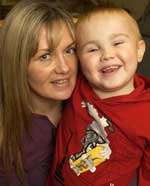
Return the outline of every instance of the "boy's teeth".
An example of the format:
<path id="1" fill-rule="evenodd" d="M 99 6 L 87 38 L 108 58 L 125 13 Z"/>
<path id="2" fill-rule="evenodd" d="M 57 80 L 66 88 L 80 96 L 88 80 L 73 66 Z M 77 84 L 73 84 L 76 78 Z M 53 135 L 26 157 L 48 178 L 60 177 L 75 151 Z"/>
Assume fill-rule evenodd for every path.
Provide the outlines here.
<path id="1" fill-rule="evenodd" d="M 102 72 L 111 72 L 119 68 L 119 66 L 117 65 L 113 66 L 110 66 L 102 69 Z"/>

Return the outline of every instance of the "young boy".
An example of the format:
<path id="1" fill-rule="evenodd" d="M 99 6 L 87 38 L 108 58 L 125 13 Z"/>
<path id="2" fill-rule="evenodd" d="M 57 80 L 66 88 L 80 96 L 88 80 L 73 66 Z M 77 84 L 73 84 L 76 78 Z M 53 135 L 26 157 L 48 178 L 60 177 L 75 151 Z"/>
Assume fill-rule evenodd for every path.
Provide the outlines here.
<path id="1" fill-rule="evenodd" d="M 83 15 L 79 20 L 76 27 L 77 49 L 82 72 L 79 76 L 75 90 L 70 101 L 66 106 L 61 123 L 58 130 L 58 138 L 56 152 L 56 160 L 55 165 L 57 168 L 63 163 L 62 174 L 65 186 L 131 186 L 135 185 L 146 186 L 150 185 L 150 126 L 149 122 L 150 98 L 150 79 L 136 74 L 137 65 L 141 62 L 145 51 L 145 44 L 142 38 L 136 21 L 123 9 L 114 7 L 100 7 Z M 61 181 L 57 169 L 56 171 L 56 180 Z"/>

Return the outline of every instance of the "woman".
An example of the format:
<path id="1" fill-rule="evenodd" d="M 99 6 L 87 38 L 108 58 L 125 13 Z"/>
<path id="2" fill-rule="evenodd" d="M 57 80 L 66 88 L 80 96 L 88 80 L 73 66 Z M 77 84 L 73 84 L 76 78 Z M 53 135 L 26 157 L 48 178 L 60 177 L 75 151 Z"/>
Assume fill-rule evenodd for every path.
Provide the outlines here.
<path id="1" fill-rule="evenodd" d="M 63 11 L 56 7 L 47 0 L 23 0 L 18 3 L 10 12 L 6 18 L 3 26 L 1 30 L 0 53 L 0 134 L 0 150 L 1 154 L 0 158 L 0 185 L 19 186 L 19 185 L 30 186 L 42 186 L 45 184 L 50 167 L 53 153 L 54 137 L 57 123 L 60 118 L 62 110 L 62 101 L 70 97 L 75 84 L 77 69 L 77 61 L 75 53 L 74 39 L 72 22 L 67 14 Z"/>

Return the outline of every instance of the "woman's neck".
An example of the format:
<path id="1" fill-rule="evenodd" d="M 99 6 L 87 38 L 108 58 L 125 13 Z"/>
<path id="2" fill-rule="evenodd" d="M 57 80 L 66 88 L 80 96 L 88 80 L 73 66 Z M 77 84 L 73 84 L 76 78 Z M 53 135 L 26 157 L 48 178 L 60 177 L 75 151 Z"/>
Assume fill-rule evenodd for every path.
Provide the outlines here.
<path id="1" fill-rule="evenodd" d="M 56 126 L 57 126 L 58 122 L 60 119 L 62 111 L 62 101 L 48 99 L 44 99 L 39 97 L 36 97 L 35 95 L 33 96 L 32 97 L 32 106 L 33 104 L 32 112 L 36 114 L 47 116 L 50 121 Z"/>

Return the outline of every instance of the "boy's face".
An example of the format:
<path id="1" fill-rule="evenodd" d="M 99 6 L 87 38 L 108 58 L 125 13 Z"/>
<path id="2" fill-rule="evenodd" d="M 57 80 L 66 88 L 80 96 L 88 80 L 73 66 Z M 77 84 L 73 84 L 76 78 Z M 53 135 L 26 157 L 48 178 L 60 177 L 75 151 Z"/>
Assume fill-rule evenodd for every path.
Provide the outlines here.
<path id="1" fill-rule="evenodd" d="M 118 95 L 129 94 L 134 88 L 133 81 L 133 77 L 135 72 L 137 68 L 137 65 L 142 59 L 145 49 L 144 41 L 139 39 L 136 32 L 136 27 L 132 21 L 126 16 L 116 13 L 111 14 L 106 13 L 104 14 L 96 14 L 91 17 L 87 20 L 78 25 L 76 32 L 77 41 L 78 49 L 78 54 L 80 61 L 81 68 L 85 76 L 89 82 L 96 94 L 102 98 L 105 98 Z"/>

